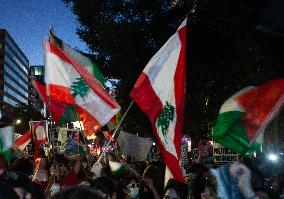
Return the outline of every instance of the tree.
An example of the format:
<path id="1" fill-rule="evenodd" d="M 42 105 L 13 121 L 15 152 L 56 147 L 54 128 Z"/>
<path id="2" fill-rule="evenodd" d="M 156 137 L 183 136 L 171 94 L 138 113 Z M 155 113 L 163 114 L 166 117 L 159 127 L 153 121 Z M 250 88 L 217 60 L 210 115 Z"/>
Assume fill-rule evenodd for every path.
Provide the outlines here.
<path id="1" fill-rule="evenodd" d="M 102 67 L 103 72 L 107 77 L 119 80 L 117 85 L 117 92 L 118 102 L 122 105 L 123 113 L 130 100 L 128 96 L 137 78 L 150 59 L 174 32 L 185 16 L 189 16 L 189 23 L 187 55 L 188 60 L 187 79 L 187 89 L 184 132 L 189 134 L 196 140 L 201 137 L 209 137 L 220 107 L 225 100 L 243 87 L 259 83 L 283 74 L 283 54 L 284 42 L 283 37 L 272 35 L 257 31 L 255 27 L 260 20 L 268 0 L 251 0 L 247 1 L 225 0 L 199 0 L 195 1 L 169 0 L 88 0 L 84 1 L 74 0 L 64 0 L 77 16 L 80 23 L 77 33 L 88 45 L 96 57 L 98 65 Z M 125 123 L 125 128 L 136 133 L 151 133 L 150 123 L 144 114 L 135 106 L 130 112 Z"/>
<path id="2" fill-rule="evenodd" d="M 11 117 L 14 125 L 14 129 L 15 133 L 19 133 L 21 134 L 27 132 L 29 129 L 30 128 L 29 123 L 31 120 L 35 121 L 39 121 L 45 119 L 42 114 L 38 111 L 31 105 L 20 105 L 16 107 L 15 107 L 11 114 Z M 18 119 L 18 123 L 17 121 Z"/>

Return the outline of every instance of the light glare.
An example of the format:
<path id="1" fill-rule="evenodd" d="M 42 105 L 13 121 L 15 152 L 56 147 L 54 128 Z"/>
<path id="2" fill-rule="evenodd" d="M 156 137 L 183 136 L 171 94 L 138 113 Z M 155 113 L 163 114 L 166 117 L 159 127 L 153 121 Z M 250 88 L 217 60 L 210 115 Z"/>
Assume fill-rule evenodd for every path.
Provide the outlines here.
<path id="1" fill-rule="evenodd" d="M 270 153 L 268 156 L 268 159 L 272 161 L 277 161 L 278 160 L 278 156 L 274 154 Z"/>

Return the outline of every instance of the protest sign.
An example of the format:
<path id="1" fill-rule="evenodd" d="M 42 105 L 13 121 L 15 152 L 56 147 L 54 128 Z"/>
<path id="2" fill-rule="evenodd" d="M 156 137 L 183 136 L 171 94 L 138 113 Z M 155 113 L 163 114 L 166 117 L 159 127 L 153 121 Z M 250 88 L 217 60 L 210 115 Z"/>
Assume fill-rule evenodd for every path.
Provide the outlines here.
<path id="1" fill-rule="evenodd" d="M 185 177 L 188 173 L 189 175 L 189 166 L 188 151 L 188 143 L 184 141 L 183 143 L 182 141 L 181 149 L 180 164 L 180 165 L 182 169 L 183 174 Z"/>
<path id="2" fill-rule="evenodd" d="M 239 159 L 239 155 L 235 153 L 231 150 L 227 148 L 224 147 L 218 143 L 214 142 L 213 145 L 213 150 L 214 164 L 219 165 L 220 165 L 236 161 L 240 160 Z"/>
<path id="3" fill-rule="evenodd" d="M 152 142 L 144 138 L 134 135 L 124 132 L 120 132 L 118 139 L 118 143 L 120 147 L 121 151 L 121 154 L 126 155 L 130 155 L 136 158 L 134 159 L 140 161 L 145 161 L 152 145 Z"/>
<path id="4" fill-rule="evenodd" d="M 69 154 L 76 154 L 78 151 L 78 147 L 79 147 L 78 143 L 79 135 L 80 131 L 77 129 L 73 129 L 61 128 L 60 130 L 59 128 L 58 139 L 58 144 L 60 151 L 61 152 L 65 152 Z"/>
<path id="5" fill-rule="evenodd" d="M 198 161 L 199 153 L 198 148 L 193 148 L 191 151 L 191 155 L 192 153 L 191 157 L 193 162 L 197 163 Z"/>

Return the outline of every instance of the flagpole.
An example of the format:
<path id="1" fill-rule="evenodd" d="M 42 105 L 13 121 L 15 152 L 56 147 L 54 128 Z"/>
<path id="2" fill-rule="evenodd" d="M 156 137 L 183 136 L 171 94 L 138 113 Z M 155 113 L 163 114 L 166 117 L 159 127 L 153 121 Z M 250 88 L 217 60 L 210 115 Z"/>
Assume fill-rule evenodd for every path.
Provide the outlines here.
<path id="1" fill-rule="evenodd" d="M 132 106 L 134 102 L 133 99 L 125 112 L 122 117 L 115 129 L 112 136 L 108 141 L 106 144 L 105 150 L 101 152 L 103 153 L 100 154 L 99 160 L 98 158 L 97 162 L 100 162 L 105 152 L 107 151 L 110 144 L 113 139 L 118 133 L 119 132 L 118 129 L 119 129 L 127 114 Z"/>

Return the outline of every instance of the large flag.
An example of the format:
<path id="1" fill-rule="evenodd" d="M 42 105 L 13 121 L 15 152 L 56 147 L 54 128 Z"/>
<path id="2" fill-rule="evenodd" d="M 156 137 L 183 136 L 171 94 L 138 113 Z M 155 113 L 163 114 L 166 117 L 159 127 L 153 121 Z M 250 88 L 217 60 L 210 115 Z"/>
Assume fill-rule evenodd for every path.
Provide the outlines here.
<path id="1" fill-rule="evenodd" d="M 154 56 L 147 65 L 138 79 L 131 93 L 132 98 L 147 115 L 151 121 L 154 133 L 157 137 L 160 148 L 160 150 L 164 156 L 165 161 L 168 167 L 177 181 L 183 182 L 184 180 L 181 169 L 179 165 L 181 140 L 183 127 L 183 116 L 185 93 L 185 85 L 186 81 L 185 77 L 186 63 L 186 20 L 182 22 L 182 23 L 175 34 L 171 36 L 169 40 L 164 45 Z"/>
<path id="2" fill-rule="evenodd" d="M 83 55 L 77 51 L 75 50 L 67 44 L 63 42 L 60 38 L 56 37 L 52 31 L 50 31 L 50 42 L 57 46 L 59 48 L 65 53 L 69 56 L 75 59 L 79 64 L 85 68 L 104 86 L 105 86 L 106 82 L 106 80 L 103 75 L 101 71 L 94 61 L 88 57 Z"/>
<path id="3" fill-rule="evenodd" d="M 42 82 L 40 80 L 32 79 L 31 83 L 32 81 L 33 86 L 37 91 L 39 95 L 42 100 L 46 105 L 52 117 L 52 118 L 56 124 L 60 125 L 65 124 L 69 122 L 78 120 L 78 117 L 74 106 L 70 105 L 66 103 L 47 96 L 46 89 L 46 85 Z"/>
<path id="4" fill-rule="evenodd" d="M 53 101 L 60 102 L 67 105 L 65 107 L 74 107 L 79 118 L 82 122 L 87 135 L 90 135 L 106 124 L 120 109 L 120 107 L 97 79 L 89 72 L 88 68 L 83 66 L 80 59 L 79 61 L 74 57 L 64 51 L 52 42 L 46 41 L 45 46 L 45 77 L 48 97 Z"/>
<path id="5" fill-rule="evenodd" d="M 257 137 L 262 133 L 269 122 L 278 111 L 284 101 L 284 79 L 276 79 L 259 86 L 245 88 L 235 94 L 227 100 L 224 103 L 221 107 L 213 132 L 213 137 L 215 141 L 230 149 L 238 153 L 242 154 L 249 151 Z"/>

